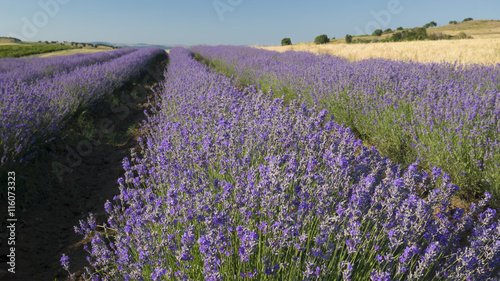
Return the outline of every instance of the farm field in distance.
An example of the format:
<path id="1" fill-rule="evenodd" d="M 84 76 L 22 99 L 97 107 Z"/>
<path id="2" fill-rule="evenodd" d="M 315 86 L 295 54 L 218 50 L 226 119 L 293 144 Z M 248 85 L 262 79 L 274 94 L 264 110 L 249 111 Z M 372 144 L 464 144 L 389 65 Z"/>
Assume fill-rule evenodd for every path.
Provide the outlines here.
<path id="1" fill-rule="evenodd" d="M 301 51 L 307 51 L 315 53 L 325 53 L 343 57 L 353 60 L 357 60 L 373 58 L 385 58 L 395 60 L 408 60 L 420 62 L 448 62 L 488 64 L 495 64 L 500 63 L 500 21 L 478 20 L 439 27 L 428 28 L 428 34 L 439 33 L 455 35 L 463 31 L 473 39 L 422 41 L 402 42 L 346 44 L 344 39 L 333 39 L 329 44 L 319 45 L 312 43 L 300 43 L 287 46 L 255 46 L 263 49 L 283 52 L 288 50 Z M 363 36 L 359 38 L 370 39 L 374 39 L 374 36 Z"/>
<path id="2" fill-rule="evenodd" d="M 8 235 L 0 233 L 0 279 L 15 280 L 483 280 L 500 280 L 500 44 L 500 21 L 472 20 L 460 23 L 428 28 L 427 32 L 458 36 L 462 31 L 473 38 L 402 42 L 346 43 L 344 39 L 333 39 L 328 44 L 300 43 L 284 46 L 254 46 L 202 45 L 171 48 L 117 48 L 103 44 L 24 42 L 14 38 L 0 37 L 0 186 L 0 200 L 16 207 L 5 208 L 11 218 L 0 223 Z M 380 36 L 360 36 L 366 40 L 389 38 L 390 32 Z"/>
<path id="3" fill-rule="evenodd" d="M 58 55 L 67 55 L 77 53 L 86 53 L 99 52 L 107 50 L 112 50 L 113 48 L 109 46 L 85 44 L 77 44 L 53 42 L 27 42 L 14 38 L 0 37 L 0 58 L 9 57 L 24 57 L 37 56 L 44 57 Z"/>

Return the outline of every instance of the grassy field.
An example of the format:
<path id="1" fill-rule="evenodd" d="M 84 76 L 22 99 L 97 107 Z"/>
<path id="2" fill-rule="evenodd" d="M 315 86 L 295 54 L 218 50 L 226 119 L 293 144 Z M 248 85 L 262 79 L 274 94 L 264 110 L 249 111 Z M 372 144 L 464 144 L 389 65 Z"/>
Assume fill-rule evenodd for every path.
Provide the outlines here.
<path id="1" fill-rule="evenodd" d="M 47 53 L 56 51 L 67 50 L 72 48 L 71 46 L 57 45 L 7 45 L 3 46 L 0 46 L 0 58 L 13 57 L 22 57 L 35 54 Z"/>
<path id="2" fill-rule="evenodd" d="M 80 48 L 74 49 L 64 50 L 47 53 L 32 55 L 28 57 L 35 57 L 33 56 L 42 57 L 49 57 L 56 56 L 69 55 L 79 53 L 92 53 L 105 51 L 112 50 L 111 48 L 105 47 L 101 47 L 97 48 L 90 48 L 78 49 Z"/>
<path id="3" fill-rule="evenodd" d="M 429 33 L 440 33 L 452 35 L 457 35 L 461 32 L 465 32 L 467 35 L 471 36 L 476 39 L 485 39 L 500 38 L 500 20 L 475 20 L 473 21 L 463 22 L 461 23 L 430 28 L 428 30 Z"/>
<path id="4" fill-rule="evenodd" d="M 444 61 L 448 62 L 469 63 L 489 64 L 500 63 L 500 21 L 478 20 L 432 28 L 427 29 L 428 34 L 439 33 L 452 35 L 456 35 L 461 32 L 464 32 L 473 39 L 451 40 L 421 41 L 377 43 L 361 44 L 346 44 L 344 39 L 338 39 L 332 40 L 329 44 L 319 45 L 312 43 L 300 43 L 288 46 L 273 46 L 267 47 L 257 46 L 260 48 L 282 52 L 290 50 L 301 51 L 308 51 L 316 53 L 325 53 L 345 57 L 352 60 L 356 60 L 381 57 L 396 60 L 410 60 L 422 62 L 440 62 Z M 371 36 L 363 36 L 362 38 L 370 40 L 376 37 Z"/>
<path id="5" fill-rule="evenodd" d="M 61 42 L 53 43 L 47 43 L 23 41 L 13 38 L 0 37 L 0 58 L 7 57 L 47 57 L 73 54 L 78 53 L 92 53 L 110 50 L 114 49 L 108 46 L 100 45 L 96 48 L 90 45 L 83 46 L 81 43 L 74 45 L 68 42 L 60 43 Z"/>

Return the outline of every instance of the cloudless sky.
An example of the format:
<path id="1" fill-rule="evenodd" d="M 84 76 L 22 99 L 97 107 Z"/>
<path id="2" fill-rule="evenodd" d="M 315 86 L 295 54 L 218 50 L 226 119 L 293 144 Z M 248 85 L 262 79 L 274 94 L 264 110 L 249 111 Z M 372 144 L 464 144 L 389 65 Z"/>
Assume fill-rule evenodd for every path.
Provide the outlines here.
<path id="1" fill-rule="evenodd" d="M 279 45 L 283 37 L 290 37 L 293 43 L 313 41 L 317 35 L 325 34 L 329 37 L 343 38 L 346 34 L 357 35 L 370 33 L 377 28 L 417 27 L 434 20 L 439 25 L 445 25 L 451 20 L 461 21 L 465 18 L 471 17 L 475 19 L 500 19 L 500 0 L 361 0 L 353 1 L 341 0 L 337 1 L 317 0 L 306 1 L 266 0 L 61 0 L 0 0 L 0 36 L 10 36 L 30 41 L 69 41 L 82 42 L 103 41 L 114 43 L 141 43 L 174 45 L 219 44 L 242 45 Z"/>

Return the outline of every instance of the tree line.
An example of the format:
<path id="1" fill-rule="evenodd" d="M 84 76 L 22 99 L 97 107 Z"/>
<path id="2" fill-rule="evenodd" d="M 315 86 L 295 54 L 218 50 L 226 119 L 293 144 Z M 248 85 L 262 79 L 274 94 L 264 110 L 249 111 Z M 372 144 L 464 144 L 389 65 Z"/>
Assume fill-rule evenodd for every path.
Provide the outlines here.
<path id="1" fill-rule="evenodd" d="M 384 34 L 391 34 L 393 35 L 380 40 L 363 40 L 359 39 L 353 40 L 353 35 L 348 34 L 344 37 L 347 44 L 356 43 L 383 42 L 415 41 L 416 40 L 434 40 L 451 39 L 456 38 L 460 39 L 471 38 L 463 32 L 460 33 L 456 36 L 446 35 L 441 33 L 435 34 L 427 34 L 427 28 L 435 27 L 438 25 L 434 20 L 420 27 L 405 29 L 402 27 L 398 27 L 394 32 L 390 27 L 384 30 L 380 29 L 376 29 L 372 34 L 372 36 L 381 36 Z M 316 44 L 324 44 L 329 43 L 331 39 L 335 39 L 334 37 L 330 39 L 326 34 L 323 34 L 315 37 L 314 42 Z M 281 40 L 281 46 L 293 45 L 291 39 L 287 37 Z M 472 21 L 474 18 L 468 17 L 463 20 L 462 22 Z M 459 22 L 453 20 L 448 23 L 451 24 L 456 24 Z"/>

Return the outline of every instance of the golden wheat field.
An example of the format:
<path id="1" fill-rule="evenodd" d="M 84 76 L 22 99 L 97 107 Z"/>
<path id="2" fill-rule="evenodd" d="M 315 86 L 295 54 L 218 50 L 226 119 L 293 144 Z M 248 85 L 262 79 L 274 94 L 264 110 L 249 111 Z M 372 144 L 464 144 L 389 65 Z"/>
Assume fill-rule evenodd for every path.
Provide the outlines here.
<path id="1" fill-rule="evenodd" d="M 284 46 L 258 47 L 265 49 L 283 52 L 288 50 L 303 51 L 308 51 L 316 53 L 327 53 L 333 55 L 341 56 L 352 60 L 356 60 L 372 58 L 386 58 L 396 60 L 410 60 L 422 62 L 440 62 L 444 61 L 449 62 L 468 63 L 491 64 L 500 63 L 500 38 L 492 39 L 473 39 L 451 40 L 427 41 L 396 42 L 380 43 L 358 44 L 348 44 L 344 43 L 334 44 L 317 45 L 313 43 L 302 43 L 294 45 Z"/>

